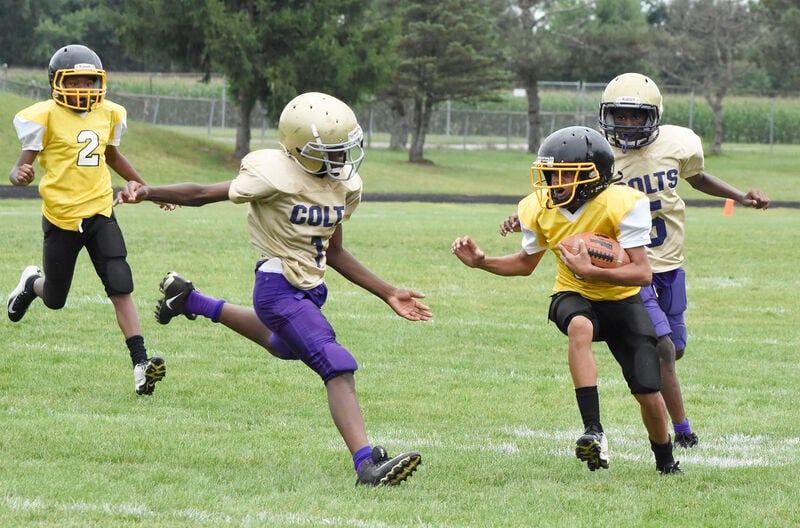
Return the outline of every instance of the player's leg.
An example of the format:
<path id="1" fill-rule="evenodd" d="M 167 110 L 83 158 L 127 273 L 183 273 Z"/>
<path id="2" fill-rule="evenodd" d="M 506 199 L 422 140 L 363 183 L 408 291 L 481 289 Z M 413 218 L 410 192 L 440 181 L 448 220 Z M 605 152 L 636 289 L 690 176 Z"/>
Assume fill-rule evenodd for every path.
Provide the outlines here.
<path id="1" fill-rule="evenodd" d="M 682 392 L 676 369 L 676 352 L 675 343 L 685 343 L 685 324 L 683 324 L 683 315 L 685 308 L 685 282 L 681 268 L 673 271 L 654 275 L 653 285 L 642 289 L 640 294 L 658 335 L 657 350 L 659 357 L 662 383 L 661 392 L 675 431 L 675 444 L 684 447 L 692 447 L 697 444 L 697 436 L 692 431 L 685 410 Z M 677 310 L 677 315 L 669 315 Z"/>
<path id="2" fill-rule="evenodd" d="M 69 231 L 61 229 L 51 223 L 44 217 L 42 221 L 43 235 L 43 271 L 44 277 L 41 283 L 41 297 L 44 304 L 51 309 L 60 309 L 64 307 L 72 283 L 75 267 L 79 253 L 84 246 L 81 233 L 74 231 Z"/>
<path id="3" fill-rule="evenodd" d="M 260 321 L 253 308 L 233 304 L 221 299 L 208 296 L 196 289 L 191 281 L 174 272 L 170 272 L 162 280 L 159 287 L 163 295 L 156 304 L 155 313 L 156 320 L 163 324 L 167 324 L 176 316 L 183 315 L 192 321 L 200 316 L 210 319 L 214 322 L 218 322 L 269 351 L 272 354 L 281 357 L 270 343 L 271 331 Z"/>
<path id="4" fill-rule="evenodd" d="M 609 462 L 608 442 L 601 423 L 600 416 L 599 396 L 597 388 L 597 367 L 591 348 L 592 342 L 598 334 L 597 321 L 590 302 L 575 293 L 566 293 L 553 296 L 548 316 L 568 338 L 568 362 L 575 392 L 576 400 L 584 427 L 584 432 L 576 441 L 575 454 L 578 459 L 585 462 L 591 471 L 601 468 L 608 468 Z"/>
<path id="5" fill-rule="evenodd" d="M 679 473 L 678 463 L 672 457 L 672 444 L 669 434 L 666 406 L 660 391 L 661 386 L 660 363 L 656 346 L 657 340 L 654 327 L 640 296 L 636 295 L 627 299 L 604 305 L 597 313 L 601 321 L 603 336 L 615 358 L 622 368 L 623 375 L 631 392 L 639 404 L 641 416 L 646 429 L 659 473 Z"/>
<path id="6" fill-rule="evenodd" d="M 321 310 L 327 296 L 327 287 L 323 284 L 307 291 L 295 289 L 281 274 L 257 271 L 253 296 L 255 312 L 263 323 L 273 332 L 270 343 L 280 355 L 299 359 L 317 373 L 326 385 L 329 409 L 333 420 L 351 454 L 357 475 L 357 483 L 369 485 L 396 485 L 407 479 L 421 462 L 421 456 L 416 452 L 407 452 L 390 459 L 383 448 L 379 446 L 372 447 L 369 443 L 355 388 L 354 372 L 358 367 L 356 360 L 346 349 L 337 342 L 335 332 Z"/>
<path id="7" fill-rule="evenodd" d="M 698 445 L 698 436 L 693 430 L 686 414 L 675 362 L 683 355 L 687 341 L 687 334 L 685 320 L 685 314 L 687 303 L 685 272 L 681 267 L 672 272 L 669 278 L 658 291 L 658 305 L 667 321 L 670 329 L 669 342 L 659 342 L 659 352 L 662 359 L 662 376 L 663 382 L 662 393 L 672 420 L 675 433 L 674 444 L 684 448 L 690 448 Z"/>
<path id="8" fill-rule="evenodd" d="M 154 392 L 156 384 L 166 376 L 166 365 L 162 357 L 148 357 L 142 333 L 139 315 L 131 294 L 134 288 L 132 272 L 127 261 L 127 251 L 122 233 L 114 215 L 109 218 L 98 215 L 83 222 L 85 246 L 96 271 L 115 310 L 115 316 L 128 348 L 133 366 L 135 393 L 142 395 L 150 395 Z"/>

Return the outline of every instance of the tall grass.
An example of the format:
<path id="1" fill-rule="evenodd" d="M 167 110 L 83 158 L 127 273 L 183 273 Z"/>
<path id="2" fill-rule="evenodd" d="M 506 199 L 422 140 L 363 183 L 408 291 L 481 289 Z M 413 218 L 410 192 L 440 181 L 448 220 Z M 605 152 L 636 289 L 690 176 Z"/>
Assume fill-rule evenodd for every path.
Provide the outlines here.
<path id="1" fill-rule="evenodd" d="M 429 323 L 410 323 L 395 316 L 387 306 L 330 271 L 330 297 L 325 309 L 342 341 L 359 358 L 358 388 L 371 439 L 392 451 L 419 449 L 425 462 L 410 481 L 394 489 L 355 488 L 351 460 L 330 419 L 320 379 L 301 364 L 281 362 L 221 326 L 182 318 L 160 327 L 150 315 L 162 274 L 174 268 L 192 279 L 200 290 L 240 304 L 249 304 L 254 253 L 245 240 L 245 209 L 228 203 L 166 213 L 149 204 L 118 208 L 138 286 L 134 293 L 150 352 L 166 357 L 169 374 L 149 399 L 133 395 L 129 359 L 106 299 L 86 257 L 82 255 L 67 307 L 54 313 L 37 301 L 21 323 L 2 322 L 3 361 L 0 365 L 0 521 L 6 526 L 161 526 L 503 526 L 792 526 L 800 522 L 796 490 L 798 431 L 791 403 L 800 397 L 795 349 L 800 336 L 794 294 L 799 283 L 794 269 L 800 250 L 783 237 L 798 223 L 795 210 L 738 211 L 728 218 L 717 208 L 692 208 L 688 217 L 689 341 L 687 356 L 678 363 L 689 416 L 701 439 L 698 448 L 675 453 L 687 473 L 677 478 L 658 478 L 636 405 L 608 351 L 597 344 L 603 419 L 612 444 L 610 470 L 591 473 L 571 453 L 581 427 L 567 368 L 564 338 L 545 318 L 554 267 L 549 255 L 531 277 L 501 278 L 465 268 L 447 251 L 454 236 L 470 233 L 491 255 L 517 251 L 519 239 L 498 237 L 496 227 L 509 211 L 504 205 L 365 202 L 345 227 L 345 245 L 361 260 L 392 282 L 424 291 L 436 317 Z M 0 271 L 0 293 L 11 291 L 23 267 L 40 259 L 38 202 L 0 201 L 0 240 L 4 240 Z"/>

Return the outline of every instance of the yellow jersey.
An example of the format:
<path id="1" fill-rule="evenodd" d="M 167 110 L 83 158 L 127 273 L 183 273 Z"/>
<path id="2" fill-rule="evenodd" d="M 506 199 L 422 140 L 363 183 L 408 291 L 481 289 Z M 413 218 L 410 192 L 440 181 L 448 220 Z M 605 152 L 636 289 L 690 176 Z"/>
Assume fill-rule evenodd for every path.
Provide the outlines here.
<path id="1" fill-rule="evenodd" d="M 77 112 L 62 106 L 51 100 L 37 103 L 20 111 L 14 118 L 14 126 L 21 141 L 23 150 L 38 151 L 37 159 L 44 172 L 39 184 L 39 192 L 42 198 L 42 213 L 52 223 L 62 229 L 78 231 L 82 220 L 99 214 L 107 217 L 111 217 L 113 198 L 111 177 L 105 158 L 105 150 L 108 145 L 118 146 L 122 135 L 127 128 L 125 108 L 108 100 L 88 112 Z"/>
<path id="2" fill-rule="evenodd" d="M 553 293 L 569 291 L 576 292 L 588 299 L 598 301 L 622 300 L 638 293 L 640 287 L 615 285 L 603 281 L 578 279 L 561 260 L 557 244 L 562 240 L 572 235 L 585 232 L 600 232 L 618 240 L 623 248 L 643 247 L 649 243 L 650 221 L 649 205 L 646 195 L 634 189 L 623 185 L 611 185 L 597 196 L 585 203 L 573 213 L 562 207 L 550 209 L 542 207 L 535 192 L 519 202 L 518 211 L 522 234 L 522 248 L 528 254 L 533 254 L 549 249 L 555 254 L 557 263 L 557 274 Z"/>

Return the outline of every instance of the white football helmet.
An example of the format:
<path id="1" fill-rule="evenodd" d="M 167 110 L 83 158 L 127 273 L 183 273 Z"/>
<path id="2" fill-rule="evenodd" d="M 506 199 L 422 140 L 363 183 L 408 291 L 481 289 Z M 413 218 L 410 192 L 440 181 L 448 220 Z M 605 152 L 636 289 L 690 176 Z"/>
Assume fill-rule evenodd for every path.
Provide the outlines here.
<path id="1" fill-rule="evenodd" d="M 326 175 L 336 180 L 348 180 L 358 169 L 364 157 L 363 142 L 363 133 L 351 108 L 339 99 L 327 94 L 316 92 L 307 92 L 296 97 L 286 105 L 280 117 L 278 127 L 278 138 L 286 153 L 294 159 L 307 173 L 317 175 Z"/>
<path id="2" fill-rule="evenodd" d="M 52 97 L 58 104 L 77 111 L 90 111 L 96 106 L 103 102 L 106 92 L 106 73 L 98 56 L 94 51 L 84 45 L 72 44 L 60 48 L 52 55 L 48 68 L 49 81 L 52 91 Z M 87 77 L 93 79 L 93 86 L 89 88 L 68 88 L 65 84 L 65 80 L 73 77 Z"/>
<path id="3" fill-rule="evenodd" d="M 599 126 L 604 132 L 606 137 L 611 144 L 625 151 L 630 148 L 637 149 L 652 143 L 658 137 L 658 129 L 663 111 L 663 105 L 661 93 L 654 81 L 646 76 L 636 73 L 626 73 L 618 76 L 608 83 L 603 93 L 599 113 Z M 616 125 L 614 115 L 615 111 L 624 109 L 640 111 L 645 118 L 643 125 L 634 126 L 629 124 Z"/>

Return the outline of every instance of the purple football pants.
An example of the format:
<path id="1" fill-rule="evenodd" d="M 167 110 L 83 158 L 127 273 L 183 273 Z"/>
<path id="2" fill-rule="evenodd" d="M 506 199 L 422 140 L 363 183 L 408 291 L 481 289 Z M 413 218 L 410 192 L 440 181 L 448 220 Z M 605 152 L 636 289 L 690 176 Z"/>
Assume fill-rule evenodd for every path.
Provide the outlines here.
<path id="1" fill-rule="evenodd" d="M 640 293 L 648 313 L 655 327 L 657 336 L 669 335 L 677 351 L 685 350 L 687 343 L 687 332 L 685 322 L 685 311 L 687 307 L 686 280 L 685 271 L 681 268 L 665 272 L 653 274 L 651 286 L 642 287 Z"/>
<path id="2" fill-rule="evenodd" d="M 293 286 L 279 273 L 263 272 L 256 269 L 253 296 L 253 303 L 256 314 L 262 322 L 272 333 L 270 343 L 277 351 L 280 358 L 288 360 L 301 360 L 319 375 L 325 383 L 337 376 L 347 372 L 354 372 L 357 368 L 357 363 L 352 354 L 337 342 L 334 329 L 320 310 L 327 298 L 327 288 L 324 283 L 310 290 L 301 290 Z"/>

